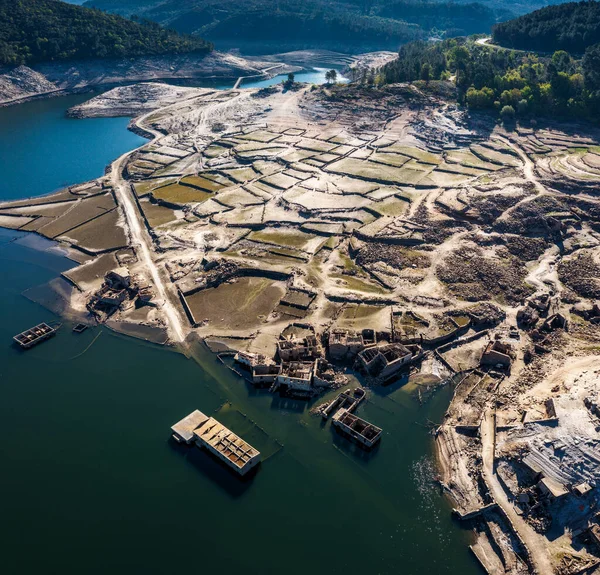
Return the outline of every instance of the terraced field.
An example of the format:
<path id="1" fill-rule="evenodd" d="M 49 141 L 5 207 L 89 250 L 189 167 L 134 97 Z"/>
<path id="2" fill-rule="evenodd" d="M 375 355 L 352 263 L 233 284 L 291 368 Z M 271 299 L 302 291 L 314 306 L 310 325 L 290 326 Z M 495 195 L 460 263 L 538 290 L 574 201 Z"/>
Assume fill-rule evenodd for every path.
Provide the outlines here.
<path id="1" fill-rule="evenodd" d="M 258 333 L 262 351 L 272 351 L 281 328 L 300 317 L 320 328 L 370 326 L 385 333 L 411 328 L 396 319 L 416 307 L 422 315 L 460 310 L 470 302 L 490 301 L 508 312 L 544 286 L 584 291 L 590 277 L 558 280 L 544 263 L 558 244 L 572 258 L 580 250 L 594 250 L 600 238 L 600 208 L 595 201 L 600 178 L 600 150 L 596 135 L 581 135 L 557 128 L 519 128 L 511 133 L 496 125 L 482 132 L 443 107 L 397 108 L 384 102 L 356 101 L 357 112 L 350 116 L 340 102 L 307 90 L 289 95 L 278 90 L 264 99 L 236 91 L 204 95 L 150 114 L 143 122 L 158 138 L 129 157 L 122 168 L 151 239 L 158 269 L 168 269 L 172 283 L 195 320 L 187 326 L 202 335 L 234 333 L 244 338 L 240 346 L 250 348 Z M 117 252 L 129 242 L 127 226 L 106 178 L 41 198 L 0 206 L 0 225 L 39 233 L 90 254 Z M 290 304 L 280 301 L 287 286 L 316 292 L 305 310 L 289 312 Z M 444 315 L 446 323 L 423 331 L 429 336 L 454 326 Z M 355 128 L 358 117 L 370 119 L 370 127 Z M 560 269 L 572 276 L 573 264 Z"/>

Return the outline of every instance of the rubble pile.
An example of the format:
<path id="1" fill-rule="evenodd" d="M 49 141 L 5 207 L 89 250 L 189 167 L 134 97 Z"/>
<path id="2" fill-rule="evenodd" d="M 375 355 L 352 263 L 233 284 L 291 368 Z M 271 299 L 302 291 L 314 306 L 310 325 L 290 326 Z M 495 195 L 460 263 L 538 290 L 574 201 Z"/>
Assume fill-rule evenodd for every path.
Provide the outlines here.
<path id="1" fill-rule="evenodd" d="M 462 312 L 467 313 L 472 319 L 473 326 L 480 327 L 495 326 L 505 319 L 506 313 L 497 306 L 488 302 L 482 302 L 463 309 Z"/>
<path id="2" fill-rule="evenodd" d="M 431 262 L 431 258 L 427 253 L 413 249 L 408 249 L 393 245 L 380 243 L 364 243 L 356 255 L 356 261 L 358 265 L 366 266 L 367 265 L 382 262 L 394 268 L 399 271 L 405 268 L 413 267 L 422 268 L 428 268 Z"/>
<path id="3" fill-rule="evenodd" d="M 494 225 L 495 232 L 531 236 L 545 236 L 550 234 L 550 227 L 548 221 L 548 216 L 554 212 L 562 212 L 568 209 L 563 202 L 553 197 L 547 196 L 539 196 L 534 199 L 520 204 L 507 215 L 497 220 Z"/>
<path id="4" fill-rule="evenodd" d="M 505 258 L 490 258 L 485 256 L 479 247 L 462 246 L 447 256 L 443 263 L 437 270 L 438 277 L 454 295 L 468 301 L 482 301 L 497 297 L 514 304 L 520 302 L 534 290 L 524 283 L 527 272 L 523 264 L 518 258 L 509 255 Z"/>
<path id="5" fill-rule="evenodd" d="M 596 299 L 600 298 L 600 265 L 597 264 L 590 253 L 582 253 L 568 259 L 563 259 L 558 266 L 558 274 L 560 281 L 569 287 L 580 296 Z"/>

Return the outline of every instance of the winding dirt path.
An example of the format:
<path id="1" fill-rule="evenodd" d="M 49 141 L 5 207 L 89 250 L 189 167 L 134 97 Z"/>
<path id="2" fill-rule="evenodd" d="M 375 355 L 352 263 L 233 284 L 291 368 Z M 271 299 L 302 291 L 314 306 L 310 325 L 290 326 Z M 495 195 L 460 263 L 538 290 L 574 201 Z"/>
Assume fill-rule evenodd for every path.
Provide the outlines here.
<path id="1" fill-rule="evenodd" d="M 509 139 L 499 135 L 494 136 L 494 138 L 502 142 L 513 150 L 519 157 L 524 164 L 523 171 L 526 179 L 534 185 L 540 194 L 548 193 L 548 191 L 540 182 L 535 174 L 535 165 L 526 153 L 522 149 Z"/>

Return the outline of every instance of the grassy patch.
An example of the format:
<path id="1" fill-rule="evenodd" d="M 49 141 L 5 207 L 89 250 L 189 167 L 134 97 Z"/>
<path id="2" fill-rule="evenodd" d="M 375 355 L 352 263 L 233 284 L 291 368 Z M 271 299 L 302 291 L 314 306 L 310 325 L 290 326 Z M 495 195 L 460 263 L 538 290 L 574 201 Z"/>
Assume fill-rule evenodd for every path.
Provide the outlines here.
<path id="1" fill-rule="evenodd" d="M 311 151 L 324 153 L 329 152 L 337 147 L 336 145 L 328 142 L 317 140 L 308 139 L 304 139 L 296 145 L 296 147 L 302 149 Z"/>
<path id="2" fill-rule="evenodd" d="M 67 237 L 73 240 L 79 245 L 92 250 L 102 250 L 115 249 L 119 247 L 127 246 L 129 242 L 128 237 L 123 228 L 117 224 L 121 216 L 118 210 L 115 209 L 100 217 L 86 223 L 66 233 Z"/>
<path id="3" fill-rule="evenodd" d="M 335 173 L 351 176 L 355 176 L 376 182 L 381 182 L 404 185 L 414 185 L 424 178 L 426 173 L 422 171 L 385 165 L 376 163 L 369 160 L 363 161 L 350 158 L 345 158 L 328 166 L 325 170 Z"/>
<path id="4" fill-rule="evenodd" d="M 161 186 L 166 185 L 175 181 L 175 178 L 170 180 L 147 180 L 140 182 L 134 183 L 134 188 L 137 196 L 142 197 L 148 194 L 153 190 Z"/>
<path id="5" fill-rule="evenodd" d="M 247 277 L 239 279 L 232 283 L 223 284 L 215 288 L 206 289 L 187 297 L 186 299 L 197 322 L 208 318 L 209 324 L 213 324 L 224 330 L 243 330 L 252 329 L 260 325 L 265 318 L 274 310 L 285 291 L 282 287 L 271 280 L 264 278 Z"/>
<path id="6" fill-rule="evenodd" d="M 373 204 L 371 207 L 381 214 L 387 216 L 399 216 L 403 214 L 406 210 L 408 206 L 407 202 L 395 198 L 388 200 Z"/>
<path id="7" fill-rule="evenodd" d="M 205 201 L 210 198 L 213 194 L 205 191 L 176 183 L 155 189 L 152 194 L 155 198 L 167 202 L 171 202 L 179 204 L 192 203 L 200 203 Z"/>
<path id="8" fill-rule="evenodd" d="M 153 204 L 149 201 L 144 199 L 140 201 L 140 204 L 148 222 L 151 227 L 156 227 L 176 220 L 177 218 L 173 210 L 159 205 Z"/>
<path id="9" fill-rule="evenodd" d="M 267 184 L 273 187 L 284 190 L 290 188 L 299 182 L 297 179 L 282 173 L 277 173 L 263 178 L 262 181 Z"/>
<path id="10" fill-rule="evenodd" d="M 239 183 L 244 183 L 255 179 L 260 176 L 255 170 L 250 167 L 244 167 L 227 170 L 223 170 L 230 178 Z"/>
<path id="11" fill-rule="evenodd" d="M 229 149 L 221 146 L 216 145 L 212 145 L 203 151 L 203 155 L 209 158 L 215 158 L 220 156 L 224 154 L 229 151 Z"/>
<path id="12" fill-rule="evenodd" d="M 382 307 L 364 304 L 350 304 L 345 308 L 340 316 L 340 320 L 358 320 L 370 318 L 382 311 Z"/>
<path id="13" fill-rule="evenodd" d="M 365 279 L 350 275 L 336 274 L 331 274 L 331 278 L 335 280 L 342 280 L 343 284 L 336 287 L 365 293 L 382 294 L 387 293 L 387 291 L 381 286 Z"/>
<path id="14" fill-rule="evenodd" d="M 259 142 L 268 143 L 274 140 L 280 136 L 280 134 L 271 132 L 264 130 L 259 130 L 252 132 L 239 136 L 238 135 L 238 139 L 254 141 Z"/>
<path id="15" fill-rule="evenodd" d="M 438 164 L 442 161 L 440 156 L 415 148 L 395 144 L 381 150 L 381 151 L 397 153 L 410 157 L 422 163 L 434 165 Z"/>
<path id="16" fill-rule="evenodd" d="M 248 239 L 256 242 L 277 245 L 299 249 L 305 247 L 308 242 L 315 239 L 314 235 L 305 233 L 301 231 L 289 229 L 264 229 L 266 230 L 254 231 L 248 236 Z"/>
<path id="17" fill-rule="evenodd" d="M 224 187 L 223 185 L 219 183 L 201 176 L 196 176 L 192 175 L 190 176 L 186 176 L 180 180 L 180 184 L 193 187 L 198 188 L 204 191 L 211 192 L 216 192 Z"/>
<path id="18" fill-rule="evenodd" d="M 375 162 L 393 166 L 401 167 L 409 161 L 408 157 L 397 154 L 391 153 L 376 152 L 370 156 L 370 160 Z"/>

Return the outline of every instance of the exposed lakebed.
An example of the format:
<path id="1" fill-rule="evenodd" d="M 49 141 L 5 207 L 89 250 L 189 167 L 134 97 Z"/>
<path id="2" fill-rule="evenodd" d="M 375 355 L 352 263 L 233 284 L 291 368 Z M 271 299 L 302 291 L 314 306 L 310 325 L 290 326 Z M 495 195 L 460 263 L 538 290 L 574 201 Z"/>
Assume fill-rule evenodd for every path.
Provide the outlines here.
<path id="1" fill-rule="evenodd" d="M 5 497 L 2 535 L 7 572 L 118 573 L 134 572 L 169 573 L 192 569 L 296 574 L 305 573 L 478 573 L 465 544 L 466 534 L 451 521 L 448 506 L 433 483 L 432 443 L 426 425 L 429 420 L 439 421 L 450 397 L 444 389 L 422 408 L 400 384 L 376 390 L 359 413 L 385 429 L 380 447 L 370 455 L 357 449 L 308 412 L 308 403 L 258 392 L 217 363 L 212 355 L 198 347 L 196 363 L 173 352 L 95 328 L 77 337 L 66 324 L 55 338 L 25 353 L 10 345 L 12 335 L 40 321 L 58 319 L 22 294 L 56 277 L 72 264 L 48 242 L 20 232 L 0 230 L 0 270 L 5 278 L 0 289 L 0 408 L 1 452 L 5 465 L 0 484 Z M 69 120 L 63 111 L 90 96 L 73 96 L 31 103 L 0 110 L 4 175 L 0 200 L 43 194 L 64 185 L 100 176 L 105 165 L 119 155 L 144 141 L 126 130 L 127 119 Z M 254 480 L 244 484 L 199 450 L 179 450 L 168 443 L 169 426 L 196 407 L 213 415 L 261 450 L 266 459 Z"/>

